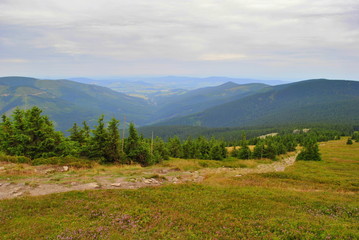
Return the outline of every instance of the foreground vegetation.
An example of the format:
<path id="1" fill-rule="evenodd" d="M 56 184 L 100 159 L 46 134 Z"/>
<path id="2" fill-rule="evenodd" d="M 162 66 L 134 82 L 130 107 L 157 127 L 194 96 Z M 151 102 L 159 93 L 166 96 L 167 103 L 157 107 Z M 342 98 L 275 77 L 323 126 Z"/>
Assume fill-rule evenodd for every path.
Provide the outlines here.
<path id="1" fill-rule="evenodd" d="M 149 139 L 139 135 L 133 123 L 129 124 L 128 135 L 125 139 L 125 130 L 120 135 L 119 126 L 119 120 L 113 118 L 106 123 L 103 115 L 99 118 L 96 126 L 92 130 L 84 120 L 81 127 L 75 123 L 69 131 L 70 135 L 66 137 L 61 132 L 55 131 L 54 126 L 47 116 L 42 115 L 42 110 L 37 107 L 26 110 L 16 109 L 10 117 L 3 115 L 0 125 L 0 158 L 6 161 L 22 163 L 41 164 L 91 165 L 91 161 L 103 163 L 130 164 L 139 164 L 143 166 L 149 166 L 169 159 L 169 157 L 191 159 L 214 160 L 222 160 L 232 156 L 239 159 L 263 158 L 276 159 L 278 155 L 284 154 L 295 150 L 296 146 L 300 143 L 304 148 L 298 159 L 305 160 L 320 160 L 320 156 L 316 142 L 339 138 L 339 131 L 307 131 L 295 130 L 295 134 L 284 134 L 263 138 L 253 138 L 248 141 L 245 134 L 236 137 L 241 140 L 233 142 L 226 142 L 213 138 L 208 139 L 202 136 L 194 139 L 188 137 L 185 141 L 176 136 L 169 138 L 167 142 L 158 137 Z M 225 147 L 229 145 L 234 146 L 230 156 Z M 248 148 L 248 144 L 256 145 L 253 149 Z"/>
<path id="2" fill-rule="evenodd" d="M 357 224 L 359 219 L 358 182 L 359 145 L 356 141 L 351 145 L 346 144 L 346 139 L 320 144 L 323 161 L 300 161 L 283 172 L 256 174 L 228 178 L 224 173 L 209 173 L 202 184 L 183 184 L 133 190 L 102 190 L 64 193 L 38 197 L 27 197 L 0 201 L 0 235 L 4 239 L 358 239 L 359 235 Z"/>

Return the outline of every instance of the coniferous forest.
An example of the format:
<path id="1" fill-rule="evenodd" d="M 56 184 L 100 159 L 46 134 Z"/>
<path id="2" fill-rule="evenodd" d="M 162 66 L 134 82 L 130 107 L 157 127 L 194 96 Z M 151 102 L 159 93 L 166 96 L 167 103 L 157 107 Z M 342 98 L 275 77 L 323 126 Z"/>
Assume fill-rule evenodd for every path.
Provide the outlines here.
<path id="1" fill-rule="evenodd" d="M 290 133 L 262 138 L 254 137 L 247 140 L 245 133 L 240 134 L 237 141 L 226 141 L 213 138 L 206 138 L 202 136 L 195 138 L 189 137 L 183 140 L 176 136 L 170 137 L 165 141 L 159 137 L 144 138 L 137 130 L 134 124 L 130 123 L 128 127 L 128 133 L 125 134 L 125 129 L 119 130 L 120 121 L 113 118 L 106 123 L 102 114 L 98 119 L 96 125 L 92 128 L 85 121 L 80 125 L 74 123 L 72 128 L 68 130 L 69 135 L 65 136 L 62 132 L 56 131 L 53 123 L 47 116 L 42 114 L 42 110 L 36 107 L 26 110 L 16 109 L 11 116 L 3 115 L 0 131 L 0 150 L 7 155 L 20 157 L 17 161 L 23 161 L 33 163 L 42 163 L 47 160 L 40 161 L 37 159 L 46 159 L 60 157 L 69 157 L 102 163 L 131 164 L 135 163 L 145 166 L 152 165 L 167 160 L 171 157 L 175 158 L 192 159 L 222 160 L 230 157 L 240 159 L 259 159 L 263 158 L 274 159 L 279 155 L 295 150 L 298 145 L 302 146 L 302 150 L 297 160 L 321 160 L 317 142 L 340 138 L 339 131 L 309 131 L 309 133 Z M 229 153 L 226 147 L 233 146 L 233 150 Z M 247 145 L 254 145 L 252 151 Z M 357 139 L 357 135 L 353 135 L 353 139 Z"/>

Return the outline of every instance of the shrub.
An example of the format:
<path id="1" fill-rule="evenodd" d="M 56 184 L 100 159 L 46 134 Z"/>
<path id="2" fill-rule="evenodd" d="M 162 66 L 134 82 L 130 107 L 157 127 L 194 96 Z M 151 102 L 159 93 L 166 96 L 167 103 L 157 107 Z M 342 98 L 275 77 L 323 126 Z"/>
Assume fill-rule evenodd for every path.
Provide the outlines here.
<path id="1" fill-rule="evenodd" d="M 69 156 L 65 156 L 67 157 L 61 157 L 41 158 L 33 159 L 32 164 L 35 165 L 51 164 L 54 165 L 65 165 L 78 168 L 92 168 L 95 162 L 87 159 L 80 158 Z"/>
<path id="2" fill-rule="evenodd" d="M 23 156 L 12 156 L 1 154 L 0 157 L 0 161 L 6 162 L 19 163 L 31 163 L 31 159 Z"/>

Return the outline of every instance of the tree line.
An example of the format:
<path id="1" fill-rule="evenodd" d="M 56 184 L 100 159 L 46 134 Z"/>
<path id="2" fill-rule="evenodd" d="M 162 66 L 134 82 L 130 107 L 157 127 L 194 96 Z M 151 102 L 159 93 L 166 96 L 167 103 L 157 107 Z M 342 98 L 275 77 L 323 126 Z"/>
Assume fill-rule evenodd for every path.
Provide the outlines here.
<path id="1" fill-rule="evenodd" d="M 121 136 L 119 128 L 120 121 L 114 118 L 106 123 L 103 116 L 98 117 L 97 124 L 92 130 L 85 120 L 80 126 L 76 122 L 70 130 L 68 138 L 60 132 L 55 130 L 53 122 L 46 116 L 42 115 L 42 110 L 35 106 L 32 109 L 24 110 L 17 108 L 10 117 L 2 114 L 2 122 L 0 125 L 0 151 L 8 155 L 15 156 L 24 156 L 31 159 L 42 158 L 72 156 L 98 160 L 104 163 L 118 163 L 127 164 L 136 163 L 146 166 L 158 163 L 171 157 L 212 159 L 220 160 L 226 157 L 226 150 L 224 142 L 214 139 L 208 140 L 204 138 L 193 139 L 188 139 L 184 142 L 180 141 L 178 137 L 174 137 L 165 142 L 159 137 L 149 139 L 139 135 L 133 123 L 129 124 L 127 137 Z"/>
<path id="2" fill-rule="evenodd" d="M 104 116 L 100 116 L 93 129 L 84 121 L 80 126 L 75 122 L 69 132 L 69 136 L 65 136 L 62 132 L 56 131 L 53 122 L 46 116 L 42 115 L 42 110 L 36 107 L 26 110 L 16 109 L 10 117 L 2 114 L 2 121 L 0 125 L 0 151 L 10 156 L 24 156 L 31 159 L 70 156 L 95 160 L 105 163 L 114 163 L 129 164 L 136 163 L 146 166 L 158 163 L 171 157 L 189 159 L 196 159 L 221 160 L 229 156 L 241 159 L 262 158 L 275 159 L 278 155 L 293 151 L 299 143 L 303 148 L 301 159 L 320 160 L 319 152 L 317 144 L 318 140 L 329 140 L 337 137 L 333 132 L 327 132 L 321 133 L 315 132 L 303 134 L 287 134 L 263 138 L 252 138 L 248 141 L 243 133 L 241 140 L 234 145 L 234 149 L 229 155 L 225 147 L 232 143 L 212 138 L 206 138 L 202 136 L 195 138 L 189 137 L 183 141 L 177 136 L 169 137 L 165 143 L 160 137 L 145 138 L 138 132 L 133 123 L 129 124 L 127 138 L 120 133 L 119 127 L 120 121 L 114 118 L 105 123 Z M 253 151 L 249 148 L 248 144 L 255 145 Z"/>

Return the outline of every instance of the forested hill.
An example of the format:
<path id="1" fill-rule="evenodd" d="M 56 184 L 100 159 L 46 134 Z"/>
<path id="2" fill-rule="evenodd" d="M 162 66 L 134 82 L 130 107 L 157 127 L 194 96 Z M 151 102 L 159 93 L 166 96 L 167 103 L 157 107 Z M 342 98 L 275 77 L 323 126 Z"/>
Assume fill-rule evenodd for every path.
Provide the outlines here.
<path id="1" fill-rule="evenodd" d="M 208 109 L 200 113 L 173 119 L 159 124 L 165 125 L 187 125 L 212 127 L 235 126 L 274 126 L 301 123 L 299 124 L 312 123 L 335 123 L 342 124 L 346 123 L 351 124 L 359 122 L 359 82 L 355 81 L 316 79 L 271 87 L 273 88 L 265 92 L 259 93 L 234 101 Z"/>
<path id="2" fill-rule="evenodd" d="M 228 82 L 221 85 L 213 87 L 207 87 L 189 91 L 183 94 L 178 95 L 158 97 L 156 98 L 157 108 L 153 116 L 154 121 L 168 119 L 179 116 L 183 116 L 200 112 L 209 108 L 212 107 L 236 100 L 263 90 L 270 86 L 268 85 L 259 83 L 243 84 L 237 84 L 232 82 Z"/>
<path id="3" fill-rule="evenodd" d="M 45 114 L 50 116 L 56 123 L 60 123 L 57 128 L 63 131 L 69 129 L 74 122 L 81 122 L 85 120 L 92 124 L 96 121 L 102 113 L 110 117 L 114 116 L 119 118 L 125 115 L 128 119 L 142 125 L 150 115 L 150 110 L 148 103 L 142 99 L 128 96 L 124 94 L 111 90 L 107 88 L 94 85 L 84 84 L 66 80 L 40 80 L 32 78 L 18 77 L 2 77 L 0 80 L 0 113 L 10 113 L 17 107 L 29 109 L 32 106 L 37 106 L 43 110 Z"/>

